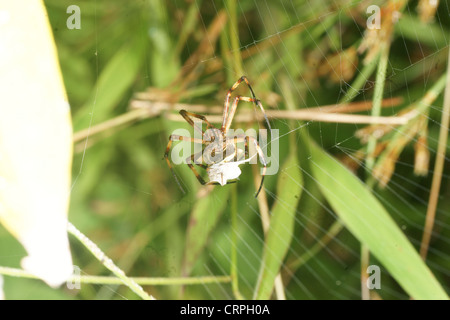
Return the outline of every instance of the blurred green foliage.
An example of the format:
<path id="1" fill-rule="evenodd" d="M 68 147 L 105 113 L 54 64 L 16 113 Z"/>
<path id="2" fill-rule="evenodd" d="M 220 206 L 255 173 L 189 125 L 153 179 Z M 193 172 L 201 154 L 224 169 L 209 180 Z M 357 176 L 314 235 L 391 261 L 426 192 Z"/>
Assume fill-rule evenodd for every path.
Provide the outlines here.
<path id="1" fill-rule="evenodd" d="M 259 271 L 270 265 L 269 277 L 273 282 L 273 270 L 280 268 L 285 281 L 285 292 L 288 299 L 360 299 L 360 242 L 345 228 L 320 251 L 288 273 L 283 260 L 293 260 L 306 253 L 326 235 L 336 216 L 323 194 L 311 167 L 311 155 L 300 137 L 302 133 L 339 159 L 363 147 L 353 133 L 364 125 L 292 121 L 272 119 L 272 127 L 280 130 L 280 169 L 287 173 L 266 177 L 267 200 L 273 219 L 282 225 L 271 225 L 282 238 L 268 237 L 269 251 L 265 246 L 253 174 L 250 165 L 241 166 L 243 172 L 238 183 L 216 188 L 205 197 L 200 194 L 206 192 L 186 166 L 174 166 L 187 193 L 181 192 L 162 158 L 171 132 L 177 128 L 192 129 L 189 125 L 158 116 L 108 130 L 75 144 L 75 153 L 69 218 L 130 276 L 163 277 L 229 275 L 232 267 L 231 251 L 236 250 L 238 288 L 243 297 L 252 298 L 258 285 Z M 242 75 L 238 73 L 239 62 L 266 109 L 288 110 L 287 103 L 294 103 L 296 109 L 339 103 L 364 68 L 361 55 L 354 63 L 356 67 L 346 81 L 333 81 L 332 70 L 320 75 L 319 70 L 335 54 L 360 44 L 364 34 L 366 15 L 359 1 L 294 0 L 274 1 L 147 0 L 143 1 L 76 1 L 81 10 L 81 30 L 68 30 L 66 8 L 74 2 L 67 0 L 46 0 L 46 4 L 57 47 L 76 132 L 128 112 L 130 100 L 150 87 L 161 89 L 154 100 L 213 106 L 222 105 L 227 89 Z M 394 115 L 402 108 L 421 98 L 444 71 L 450 26 L 448 7 L 441 4 L 435 21 L 427 25 L 419 23 L 415 8 L 418 1 L 411 1 L 395 29 L 387 73 L 384 97 L 404 97 L 402 106 L 383 109 L 383 115 Z M 374 193 L 417 250 L 420 244 L 432 174 L 419 178 L 413 174 L 414 154 L 413 144 L 409 144 L 401 155 L 391 182 L 387 189 L 376 188 Z M 135 295 L 126 287 L 83 284 L 81 290 L 51 290 L 36 280 L 6 278 L 5 291 L 8 298 L 136 299 Z M 449 292 L 450 270 L 449 250 L 450 226 L 448 187 L 449 166 L 446 162 L 435 231 L 428 259 L 428 265 L 442 286 Z M 144 286 L 157 299 L 234 299 L 231 283 L 180 286 Z M 74 262 L 87 275 L 110 275 L 79 243 L 70 239 Z M 17 267 L 24 250 L 2 230 L 0 265 Z M 428 140 L 433 164 L 437 144 L 442 102 L 441 96 L 431 107 Z M 407 295 L 382 267 L 382 289 L 376 292 L 384 299 L 407 299 Z M 372 100 L 375 74 L 362 83 L 354 100 Z M 216 39 L 208 38 L 211 27 L 222 12 L 227 19 Z M 237 224 L 232 224 L 231 188 L 237 189 Z M 290 94 L 279 84 L 289 82 Z M 298 195 L 297 199 L 286 198 L 290 191 Z M 366 173 L 360 169 L 357 173 L 364 181 Z M 373 256 L 370 263 L 380 264 Z M 271 297 L 266 291 L 259 297 Z M 233 240 L 233 226 L 238 236 Z M 270 254 L 270 247 L 278 254 Z"/>

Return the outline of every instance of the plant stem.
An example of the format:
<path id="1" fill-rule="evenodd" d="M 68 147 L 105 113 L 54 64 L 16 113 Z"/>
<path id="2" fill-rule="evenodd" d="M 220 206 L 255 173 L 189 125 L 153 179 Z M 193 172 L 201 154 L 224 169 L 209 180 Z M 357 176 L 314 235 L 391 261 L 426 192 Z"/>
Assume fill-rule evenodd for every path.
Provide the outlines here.
<path id="1" fill-rule="evenodd" d="M 384 90 L 386 76 L 386 72 L 389 55 L 390 43 L 386 41 L 381 44 L 380 53 L 380 58 L 377 70 L 376 81 L 374 92 L 371 117 L 380 117 Z M 366 285 L 367 275 L 367 269 L 370 259 L 370 252 L 365 243 L 361 243 L 361 296 L 363 300 L 370 300 L 370 292 L 368 286 Z M 369 182 L 372 181 L 370 178 L 375 162 L 374 152 L 377 144 L 377 137 L 373 135 L 369 137 L 367 146 L 366 169 L 369 174 L 368 176 Z M 374 185 L 368 185 L 370 189 Z"/>
<path id="2" fill-rule="evenodd" d="M 379 56 L 378 56 L 366 65 L 363 68 L 356 78 L 352 83 L 345 95 L 340 101 L 340 103 L 347 103 L 353 100 L 359 93 L 359 91 L 365 84 L 374 71 L 377 65 L 378 59 L 379 61 Z"/>
<path id="3" fill-rule="evenodd" d="M 361 271 L 360 269 L 361 274 L 360 278 L 361 286 L 361 296 L 362 300 L 370 300 L 370 292 L 367 283 L 368 278 L 367 271 L 369 265 L 370 257 L 370 251 L 368 247 L 364 244 L 361 244 Z"/>
<path id="4" fill-rule="evenodd" d="M 408 119 L 408 123 L 398 128 L 394 134 L 390 139 L 390 141 L 388 145 L 381 155 L 378 158 L 376 166 L 380 163 L 383 163 L 388 155 L 395 149 L 399 142 L 404 136 L 408 135 L 408 130 L 415 124 L 419 117 L 429 112 L 429 108 L 441 93 L 445 87 L 446 81 L 446 73 L 440 77 L 426 93 L 421 100 L 414 104 L 412 110 L 401 116 Z M 366 185 L 371 188 L 376 184 L 376 180 L 373 176 L 369 176 L 366 181 Z M 368 168 L 366 172 L 369 172 Z"/>
<path id="5" fill-rule="evenodd" d="M 132 279 L 126 276 L 124 272 L 118 267 L 114 263 L 110 258 L 105 255 L 103 251 L 93 242 L 77 229 L 74 225 L 69 222 L 68 225 L 68 232 L 74 236 L 95 256 L 105 267 L 111 271 L 127 286 L 140 297 L 145 300 L 154 300 L 154 298 L 142 289 L 143 288 L 139 285 Z"/>
<path id="6" fill-rule="evenodd" d="M 389 53 L 389 49 L 390 47 L 388 43 L 383 43 L 381 49 L 380 60 L 378 66 L 376 79 L 376 83 L 374 91 L 373 103 L 371 115 L 373 117 L 379 117 L 381 113 L 381 106 L 383 98 L 384 89 Z M 373 154 L 377 143 L 377 139 L 375 136 L 371 136 L 368 141 L 367 148 L 367 155 L 366 162 L 367 172 L 371 172 L 374 166 L 375 160 Z"/>
<path id="7" fill-rule="evenodd" d="M 231 281 L 231 276 L 205 276 L 203 277 L 175 277 L 171 278 L 157 277 L 130 277 L 130 279 L 141 285 L 191 285 L 221 283 L 227 283 Z M 122 279 L 116 277 L 104 276 L 100 276 L 72 275 L 68 280 L 68 282 L 72 282 L 79 281 L 80 283 L 93 284 L 106 284 L 110 285 L 117 284 L 123 284 Z M 35 279 L 39 279 L 38 277 L 24 270 L 13 268 L 0 266 L 0 274 L 8 276 L 26 278 Z"/>
<path id="8" fill-rule="evenodd" d="M 231 191 L 231 269 L 230 273 L 232 281 L 232 290 L 234 294 L 237 299 L 242 300 L 243 298 L 239 290 L 238 280 L 239 274 L 238 276 L 237 257 L 237 227 L 238 229 L 237 222 L 237 214 L 238 216 L 237 207 L 237 184 L 234 184 Z"/>
<path id="9" fill-rule="evenodd" d="M 234 71 L 240 76 L 244 75 L 242 60 L 240 49 L 239 32 L 238 28 L 237 11 L 236 0 L 228 0 L 228 9 L 230 17 L 229 22 L 229 32 L 233 57 L 233 61 Z"/>
<path id="10" fill-rule="evenodd" d="M 424 231 L 421 244 L 420 253 L 421 257 L 426 261 L 426 258 L 430 241 L 434 224 L 437 205 L 443 170 L 445 159 L 445 154 L 447 143 L 449 126 L 450 104 L 450 49 L 449 52 L 449 56 L 447 64 L 447 71 L 446 86 L 444 96 L 444 103 L 443 107 L 438 146 L 433 175 L 432 183 L 427 211 L 426 215 Z"/>

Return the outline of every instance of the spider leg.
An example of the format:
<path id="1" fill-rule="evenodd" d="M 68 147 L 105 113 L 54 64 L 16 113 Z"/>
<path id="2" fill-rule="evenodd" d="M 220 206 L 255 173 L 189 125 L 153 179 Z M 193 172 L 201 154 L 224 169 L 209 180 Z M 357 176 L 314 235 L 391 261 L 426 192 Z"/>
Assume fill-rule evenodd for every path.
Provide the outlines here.
<path id="1" fill-rule="evenodd" d="M 263 165 L 263 170 L 261 176 L 261 182 L 259 187 L 255 195 L 255 199 L 261 191 L 266 173 L 267 167 L 267 162 L 264 156 L 264 154 L 261 148 L 255 138 L 251 137 L 248 138 L 253 139 L 254 143 L 255 143 L 256 149 L 260 157 L 260 160 Z"/>
<path id="2" fill-rule="evenodd" d="M 252 98 L 243 96 L 236 96 L 231 107 L 224 129 L 224 131 L 225 135 L 228 131 L 231 125 L 233 119 L 236 112 L 238 103 L 239 101 L 254 102 L 256 103 L 256 100 Z"/>
<path id="3" fill-rule="evenodd" d="M 169 137 L 169 141 L 165 152 L 164 157 L 171 171 L 174 178 L 182 192 L 185 193 L 184 189 L 182 188 L 181 184 L 174 171 L 171 163 L 169 159 L 169 152 L 173 141 L 185 141 L 183 140 L 190 141 L 196 143 L 203 143 L 203 141 L 195 138 L 188 137 L 177 135 L 170 135 Z"/>
<path id="4" fill-rule="evenodd" d="M 245 142 L 245 157 L 248 158 L 249 158 L 249 147 L 250 141 L 248 140 L 250 140 L 248 136 L 247 135 Z"/>
<path id="5" fill-rule="evenodd" d="M 190 156 L 186 158 L 186 163 L 192 171 L 196 177 L 199 182 L 203 185 L 207 184 L 206 183 L 205 181 L 197 171 L 193 165 L 192 162 L 193 161 L 195 162 L 193 163 L 205 169 L 207 168 L 207 166 L 203 164 L 200 164 L 196 163 L 196 158 L 197 160 L 198 156 L 201 156 L 203 151 L 200 152 L 196 154 L 193 154 Z"/>
<path id="6" fill-rule="evenodd" d="M 238 148 L 238 142 L 244 142 L 243 138 L 249 138 L 245 136 L 233 136 L 235 137 L 231 137 L 227 138 L 227 144 L 229 139 L 230 140 L 233 139 L 234 153 L 234 157 L 233 161 L 235 162 L 243 160 L 243 159 L 247 159 L 249 154 L 248 152 L 247 145 L 247 140 L 245 140 L 244 148 L 243 150 Z M 224 153 L 224 157 L 226 156 Z"/>
<path id="7" fill-rule="evenodd" d="M 179 112 L 183 117 L 194 129 L 199 130 L 202 134 L 203 135 L 204 133 L 201 127 L 196 126 L 192 118 L 197 118 L 201 120 L 206 122 L 207 126 L 207 128 L 214 128 L 214 126 L 209 122 L 205 116 L 189 112 L 185 110 L 180 110 Z"/>
<path id="8" fill-rule="evenodd" d="M 257 99 L 255 94 L 246 76 L 242 76 L 228 91 L 226 97 L 224 105 L 223 120 L 221 130 L 224 131 L 227 123 L 231 123 L 234 116 L 234 112 L 233 115 L 228 115 L 228 111 L 230 104 L 230 100 L 232 92 L 244 81 L 246 83 L 250 90 L 252 95 L 252 98 L 246 98 L 251 100 L 245 100 L 247 101 L 251 101 L 255 103 L 261 110 L 263 114 L 269 130 L 271 130 L 271 127 L 268 119 L 264 109 L 260 101 L 260 100 Z"/>
<path id="9" fill-rule="evenodd" d="M 271 130 L 271 126 L 268 119 L 264 109 L 261 102 L 259 101 L 261 100 L 256 100 L 257 107 L 258 105 L 259 107 L 260 108 L 262 112 L 267 125 L 267 128 L 270 132 Z"/>
<path id="10" fill-rule="evenodd" d="M 235 142 L 240 141 L 245 141 L 245 145 L 246 159 L 247 157 L 248 159 L 250 139 L 254 142 L 255 146 L 260 158 L 260 160 L 263 165 L 263 171 L 261 175 L 261 182 L 259 187 L 255 195 L 255 199 L 258 196 L 262 188 L 267 168 L 267 162 L 264 156 L 264 154 L 259 144 L 255 138 L 251 136 L 241 136 L 236 139 L 235 138 Z"/>

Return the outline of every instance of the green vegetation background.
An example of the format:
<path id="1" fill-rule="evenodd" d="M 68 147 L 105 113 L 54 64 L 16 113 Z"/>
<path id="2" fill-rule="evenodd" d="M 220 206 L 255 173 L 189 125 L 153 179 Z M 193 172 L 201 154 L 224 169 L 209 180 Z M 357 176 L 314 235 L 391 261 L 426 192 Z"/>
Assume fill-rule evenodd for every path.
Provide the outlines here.
<path id="1" fill-rule="evenodd" d="M 221 105 L 227 89 L 239 76 L 235 54 L 241 54 L 256 43 L 263 42 L 269 46 L 243 60 L 243 69 L 263 103 L 272 91 L 282 98 L 265 109 L 288 109 L 288 91 L 295 109 L 338 103 L 363 66 L 361 55 L 355 75 L 345 82 L 337 83 L 315 73 L 326 56 L 360 43 L 365 28 L 346 10 L 354 7 L 350 1 L 300 0 L 276 1 L 240 1 L 233 7 L 233 1 L 124 1 L 76 1 L 81 9 L 81 30 L 67 30 L 67 8 L 73 1 L 45 1 L 55 38 L 76 132 L 128 112 L 131 98 L 150 87 L 161 88 L 164 93 L 179 92 L 170 85 L 182 71 L 192 67 L 184 64 L 193 55 L 219 11 L 224 9 L 228 20 L 218 39 L 196 66 L 198 75 L 176 102 L 210 105 Z M 76 144 L 73 168 L 73 183 L 69 218 L 130 276 L 163 277 L 229 275 L 233 266 L 231 243 L 237 239 L 236 271 L 239 278 L 239 292 L 246 298 L 252 298 L 258 280 L 264 248 L 264 237 L 251 167 L 244 165 L 240 183 L 221 188 L 217 186 L 207 198 L 196 199 L 201 186 L 189 170 L 180 166 L 175 167 L 188 192 L 182 195 L 163 158 L 170 132 L 180 126 L 189 130 L 188 125 L 158 116 L 109 130 Z M 292 261 L 308 252 L 328 231 L 337 219 L 315 179 L 305 139 L 315 140 L 320 147 L 339 158 L 344 150 L 355 151 L 363 147 L 353 133 L 362 125 L 290 121 L 279 119 L 271 122 L 280 132 L 280 161 L 282 171 L 301 166 L 301 172 L 290 172 L 288 177 L 297 177 L 298 186 L 288 185 L 290 192 L 298 192 L 299 200 L 291 202 L 285 211 L 293 211 L 292 234 L 286 232 L 288 244 L 286 261 Z M 421 98 L 444 72 L 450 27 L 448 7 L 442 4 L 436 20 L 427 27 L 420 27 L 415 9 L 417 2 L 412 0 L 404 13 L 410 18 L 401 21 L 395 32 L 390 54 L 384 98 L 403 96 L 405 106 Z M 324 248 L 290 271 L 285 289 L 288 299 L 360 299 L 360 242 L 345 228 Z M 431 179 L 413 175 L 414 145 L 409 144 L 401 155 L 392 181 L 387 189 L 376 188 L 376 195 L 417 250 L 421 239 Z M 79 291 L 65 289 L 53 290 L 36 280 L 5 278 L 5 293 L 11 298 L 135 299 L 136 295 L 126 287 L 83 284 Z M 438 220 L 428 259 L 430 268 L 448 293 L 450 260 L 448 250 L 450 236 L 448 176 L 450 168 L 446 162 L 439 204 Z M 186 285 L 146 286 L 146 290 L 158 299 L 224 299 L 237 297 L 230 283 Z M 108 271 L 78 243 L 71 239 L 74 264 L 80 266 L 84 275 L 109 275 Z M 17 266 L 24 249 L 1 230 L 1 265 Z M 434 163 L 442 102 L 441 96 L 431 110 L 429 128 L 430 164 Z M 382 289 L 377 292 L 385 299 L 407 299 L 408 295 L 383 268 Z M 265 183 L 269 207 L 274 209 L 275 199 L 284 199 L 280 191 L 287 182 L 275 175 L 267 177 Z M 372 100 L 375 76 L 374 72 L 356 100 Z M 281 33 L 306 22 L 306 29 L 279 40 Z M 239 38 L 232 34 L 229 24 L 235 14 Z M 386 108 L 383 115 L 394 115 L 401 108 Z M 223 65 L 211 73 L 208 69 L 215 61 Z M 241 52 L 233 51 L 236 38 Z M 237 211 L 237 219 L 233 220 L 232 210 Z M 237 235 L 232 233 L 232 226 L 237 227 Z M 373 256 L 370 263 L 380 264 Z M 194 215 L 201 220 L 192 221 L 190 217 Z M 366 175 L 360 170 L 361 180 Z"/>

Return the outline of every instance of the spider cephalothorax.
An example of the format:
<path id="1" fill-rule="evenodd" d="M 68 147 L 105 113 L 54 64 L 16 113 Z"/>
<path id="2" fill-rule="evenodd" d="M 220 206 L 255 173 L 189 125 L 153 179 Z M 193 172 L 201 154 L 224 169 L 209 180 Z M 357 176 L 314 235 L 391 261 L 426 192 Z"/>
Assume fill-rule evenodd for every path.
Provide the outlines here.
<path id="1" fill-rule="evenodd" d="M 250 161 L 257 153 L 248 158 L 250 143 L 254 145 L 264 167 L 263 169 L 261 183 L 256 195 L 258 195 L 262 187 L 267 165 L 264 154 L 255 137 L 243 135 L 230 137 L 227 134 L 229 130 L 237 108 L 238 102 L 243 101 L 252 102 L 260 108 L 263 113 L 270 131 L 270 125 L 261 102 L 257 99 L 246 77 L 242 76 L 228 91 L 225 100 L 222 125 L 220 129 L 215 128 L 204 116 L 181 110 L 180 113 L 183 117 L 193 128 L 201 132 L 202 140 L 173 134 L 169 138 L 169 142 L 166 149 L 165 156 L 167 163 L 181 189 L 181 186 L 174 172 L 168 156 L 173 141 L 189 141 L 202 144 L 204 147 L 201 152 L 193 154 L 186 159 L 186 163 L 193 172 L 201 184 L 218 184 L 223 185 L 236 182 L 241 173 L 239 165 Z M 232 93 L 239 85 L 243 81 L 247 84 L 252 94 L 252 98 L 248 97 L 240 96 L 235 97 L 230 110 L 230 99 Z M 209 180 L 207 183 L 197 171 L 194 164 L 206 170 Z M 195 125 L 192 118 L 196 118 L 205 122 L 207 126 L 207 130 L 203 131 L 201 127 Z M 244 148 L 239 148 L 237 143 L 244 143 Z"/>

